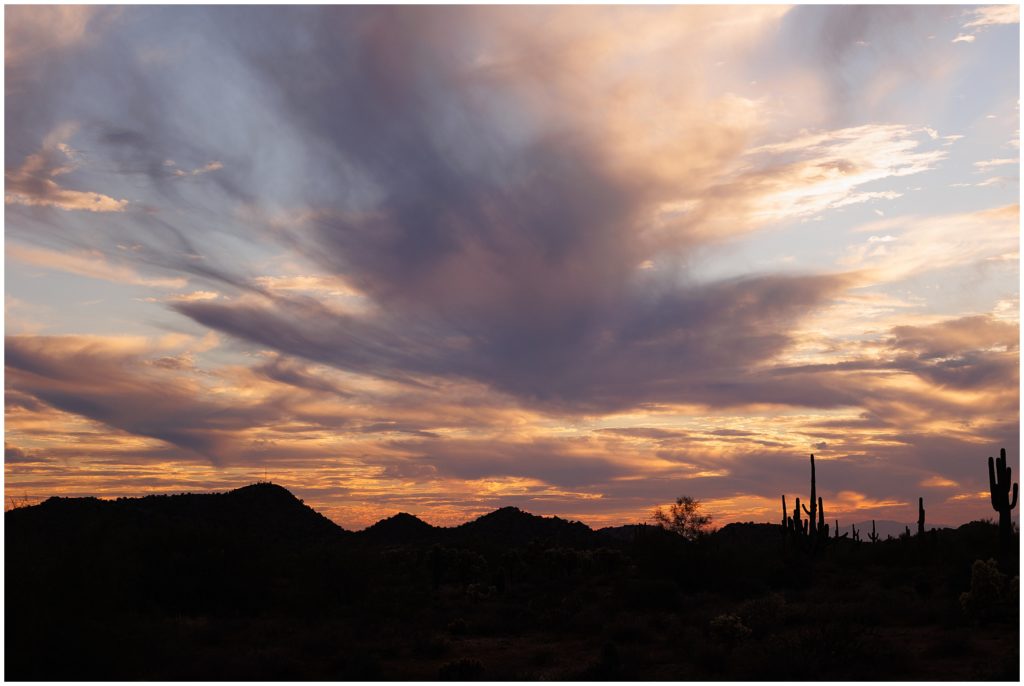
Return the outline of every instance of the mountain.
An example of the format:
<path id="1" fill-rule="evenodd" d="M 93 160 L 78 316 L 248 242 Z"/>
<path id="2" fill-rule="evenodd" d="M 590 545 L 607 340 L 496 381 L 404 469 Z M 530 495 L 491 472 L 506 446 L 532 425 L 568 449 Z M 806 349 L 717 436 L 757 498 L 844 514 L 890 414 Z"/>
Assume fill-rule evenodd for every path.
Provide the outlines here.
<path id="1" fill-rule="evenodd" d="M 346 531 L 293 496 L 286 488 L 270 483 L 258 483 L 225 493 L 160 495 L 112 500 L 52 497 L 36 506 L 15 509 L 5 515 L 8 531 L 18 541 L 24 537 L 41 536 L 51 543 L 63 540 L 85 541 L 100 536 L 107 541 L 122 539 L 125 544 L 142 535 L 153 537 L 183 537 L 193 534 L 198 541 L 219 538 L 234 540 L 292 541 L 341 536 Z"/>
<path id="2" fill-rule="evenodd" d="M 380 521 L 356 534 L 357 538 L 370 542 L 380 544 L 406 544 L 431 541 L 436 539 L 440 529 L 436 528 L 413 515 L 406 513 L 399 513 L 393 516 Z"/>
<path id="3" fill-rule="evenodd" d="M 596 534 L 582 522 L 566 520 L 556 517 L 544 517 L 531 514 L 514 507 L 504 507 L 479 518 L 451 529 L 451 538 L 461 541 L 472 541 L 506 546 L 526 544 L 534 540 L 550 544 L 571 545 L 584 545 L 597 542 Z"/>
<path id="4" fill-rule="evenodd" d="M 938 531 L 920 540 L 809 547 L 786 544 L 777 524 L 735 523 L 692 543 L 658 527 L 617 527 L 597 533 L 580 523 L 505 507 L 453 528 L 436 528 L 404 512 L 357 533 L 344 532 L 277 485 L 257 484 L 224 494 L 160 496 L 106 501 L 89 498 L 55 498 L 5 514 L 5 618 L 11 628 L 5 637 L 5 677 L 18 681 L 378 680 L 427 681 L 447 677 L 520 681 L 632 678 L 636 680 L 935 680 L 1017 680 L 1019 617 L 1011 579 L 1020 573 L 1016 549 L 999 562 L 976 564 L 999 556 L 997 526 L 986 521 Z M 983 615 L 964 617 L 960 598 L 982 571 L 989 580 L 1003 579 L 1007 594 L 988 598 Z M 679 650 L 679 636 L 698 637 L 693 650 Z M 956 659 L 935 662 L 944 650 Z"/>

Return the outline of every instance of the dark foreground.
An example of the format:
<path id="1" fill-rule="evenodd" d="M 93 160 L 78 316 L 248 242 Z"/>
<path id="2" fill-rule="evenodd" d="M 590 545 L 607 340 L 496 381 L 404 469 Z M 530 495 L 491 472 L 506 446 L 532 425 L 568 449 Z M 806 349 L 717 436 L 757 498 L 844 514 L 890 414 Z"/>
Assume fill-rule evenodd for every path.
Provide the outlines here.
<path id="1" fill-rule="evenodd" d="M 12 680 L 416 680 L 459 679 L 542 680 L 1019 680 L 1018 570 L 1015 553 L 991 565 L 973 563 L 998 557 L 996 526 L 979 522 L 907 539 L 869 543 L 835 540 L 814 554 L 784 541 L 779 524 L 732 524 L 694 544 L 652 527 L 593 531 L 583 525 L 504 509 L 457 528 L 437 529 L 401 514 L 360 533 L 345 532 L 276 486 L 261 484 L 220 495 L 161 496 L 108 502 L 91 499 L 57 499 L 6 513 L 6 678 Z"/>

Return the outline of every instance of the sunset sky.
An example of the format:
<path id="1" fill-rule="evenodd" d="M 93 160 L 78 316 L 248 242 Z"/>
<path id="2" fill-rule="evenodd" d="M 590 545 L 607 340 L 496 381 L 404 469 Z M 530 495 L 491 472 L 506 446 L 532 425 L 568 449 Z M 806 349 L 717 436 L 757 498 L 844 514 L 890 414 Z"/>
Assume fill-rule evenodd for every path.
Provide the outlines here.
<path id="1" fill-rule="evenodd" d="M 447 526 L 507 505 L 602 526 L 645 520 L 653 508 L 684 494 L 702 499 L 717 522 L 781 519 L 780 494 L 807 497 L 811 451 L 828 519 L 915 521 L 921 495 L 934 525 L 991 516 L 985 459 L 1006 446 L 1016 480 L 1019 460 L 1019 16 L 1018 6 L 305 7 L 5 7 L 5 65 L 5 492 L 7 496 L 94 495 L 104 497 L 231 489 L 268 477 L 347 528 L 360 528 L 401 510 Z"/>

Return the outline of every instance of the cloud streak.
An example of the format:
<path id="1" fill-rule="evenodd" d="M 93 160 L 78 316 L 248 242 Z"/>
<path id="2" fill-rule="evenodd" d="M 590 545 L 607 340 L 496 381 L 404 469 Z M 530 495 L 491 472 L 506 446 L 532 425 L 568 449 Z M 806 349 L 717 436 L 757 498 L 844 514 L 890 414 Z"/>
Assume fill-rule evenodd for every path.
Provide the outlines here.
<path id="1" fill-rule="evenodd" d="M 93 212 L 121 212 L 126 208 L 128 201 L 93 192 L 73 190 L 58 185 L 54 178 L 74 171 L 78 163 L 76 151 L 69 146 L 66 140 L 74 130 L 74 125 L 65 125 L 47 135 L 42 150 L 27 157 L 21 166 L 5 173 L 5 203 L 56 208 L 67 211 L 81 210 Z"/>
<path id="2" fill-rule="evenodd" d="M 678 493 L 690 493 L 745 517 L 775 518 L 776 496 L 806 482 L 805 452 L 819 451 L 823 486 L 836 511 L 896 513 L 923 487 L 944 495 L 929 513 L 979 513 L 967 496 L 983 488 L 970 457 L 1019 438 L 1016 264 L 1020 222 L 1011 179 L 974 176 L 1010 166 L 1003 120 L 982 117 L 1018 97 L 991 55 L 1012 52 L 1004 8 L 842 7 L 258 7 L 8 9 L 6 204 L 11 310 L 47 315 L 6 340 L 10 482 L 69 492 L 222 487 L 277 468 L 303 495 L 349 526 L 407 507 L 445 523 L 509 503 L 599 523 L 634 521 Z M 961 102 L 950 89 L 963 82 L 977 90 Z"/>

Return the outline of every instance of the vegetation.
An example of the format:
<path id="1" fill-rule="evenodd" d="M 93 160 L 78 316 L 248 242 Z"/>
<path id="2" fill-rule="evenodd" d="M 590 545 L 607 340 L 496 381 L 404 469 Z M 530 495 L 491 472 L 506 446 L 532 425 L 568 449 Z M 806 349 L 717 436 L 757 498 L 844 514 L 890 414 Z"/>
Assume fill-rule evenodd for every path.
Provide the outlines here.
<path id="1" fill-rule="evenodd" d="M 1011 527 L 1011 511 L 1016 507 L 1018 495 L 1018 483 L 1012 483 L 1012 501 L 1009 496 L 1011 488 L 1011 468 L 1006 465 L 1006 449 L 1001 449 L 999 458 L 995 460 L 991 455 L 988 459 L 989 480 L 992 506 L 995 511 L 999 513 L 999 525 L 1000 547 L 1002 555 L 1009 554 L 1012 534 Z"/>
<path id="2" fill-rule="evenodd" d="M 730 524 L 710 532 L 699 502 L 681 497 L 664 517 L 687 527 L 635 526 L 594 531 L 582 524 L 506 508 L 454 528 L 436 528 L 411 515 L 396 516 L 360 532 L 344 531 L 278 486 L 262 483 L 224 494 L 160 496 L 112 501 L 58 498 L 6 512 L 6 675 L 10 680 L 776 680 L 1017 680 L 1019 676 L 1019 570 L 1016 555 L 999 556 L 1000 528 L 992 522 L 976 522 L 919 536 L 862 543 L 855 528 L 852 537 L 827 536 L 821 499 L 814 508 L 816 545 L 800 505 L 779 524 Z"/>
<path id="3" fill-rule="evenodd" d="M 712 521 L 712 516 L 703 512 L 701 502 L 689 496 L 679 496 L 666 513 L 661 507 L 656 508 L 652 515 L 654 522 L 663 529 L 679 535 L 688 540 L 696 540 L 707 533 Z"/>

